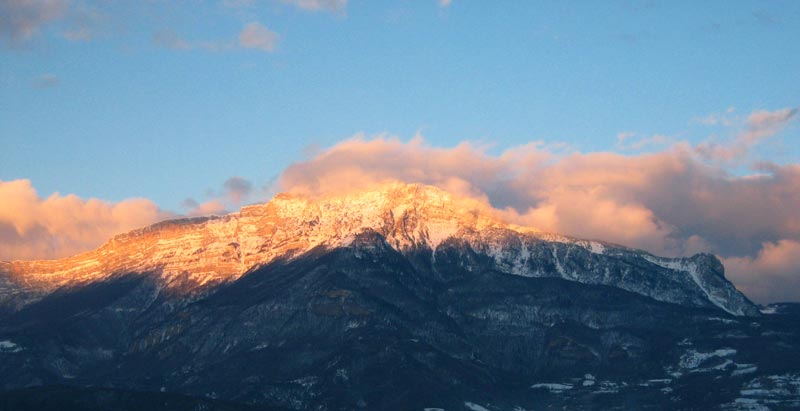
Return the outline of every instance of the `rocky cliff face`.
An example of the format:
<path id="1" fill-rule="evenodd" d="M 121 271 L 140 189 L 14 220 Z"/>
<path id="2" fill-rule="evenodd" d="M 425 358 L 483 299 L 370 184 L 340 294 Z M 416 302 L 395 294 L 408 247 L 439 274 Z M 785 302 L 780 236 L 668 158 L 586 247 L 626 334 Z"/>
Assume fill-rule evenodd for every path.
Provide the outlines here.
<path id="1" fill-rule="evenodd" d="M 495 218 L 476 202 L 455 197 L 434 187 L 393 183 L 374 190 L 338 196 L 315 198 L 281 194 L 267 204 L 245 207 L 240 212 L 220 217 L 172 220 L 117 236 L 96 250 L 62 260 L 0 262 L 0 304 L 17 309 L 63 286 L 88 283 L 131 272 L 157 272 L 163 286 L 186 295 L 205 290 L 215 285 L 236 280 L 248 271 L 281 258 L 293 258 L 317 247 L 330 249 L 346 246 L 359 234 L 368 231 L 378 233 L 395 250 L 405 253 L 427 248 L 433 260 L 441 243 L 455 241 L 470 251 L 487 258 L 487 263 L 499 271 L 527 277 L 555 277 L 583 283 L 609 285 L 667 302 L 698 307 L 717 307 L 735 315 L 758 315 L 757 309 L 725 279 L 721 264 L 712 255 L 699 255 L 685 259 L 660 258 L 643 252 L 596 241 L 579 240 L 504 223 Z"/>

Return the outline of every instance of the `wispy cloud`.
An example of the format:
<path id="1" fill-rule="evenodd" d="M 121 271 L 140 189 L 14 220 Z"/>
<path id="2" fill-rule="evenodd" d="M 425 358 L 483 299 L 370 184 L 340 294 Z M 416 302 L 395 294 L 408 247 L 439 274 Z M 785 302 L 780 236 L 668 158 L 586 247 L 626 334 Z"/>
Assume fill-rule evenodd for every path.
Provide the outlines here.
<path id="1" fill-rule="evenodd" d="M 250 7 L 256 4 L 256 0 L 222 0 L 222 4 L 227 7 L 236 8 L 246 7 Z"/>
<path id="2" fill-rule="evenodd" d="M 284 3 L 295 6 L 302 9 L 312 11 L 328 11 L 334 13 L 345 13 L 348 2 L 348 0 L 279 0 Z"/>
<path id="3" fill-rule="evenodd" d="M 617 149 L 629 151 L 637 151 L 649 148 L 654 148 L 663 147 L 674 143 L 674 139 L 670 137 L 658 134 L 647 136 L 639 136 L 633 132 L 621 132 L 617 134 L 617 140 L 615 145 Z"/>
<path id="4" fill-rule="evenodd" d="M 92 39 L 94 35 L 93 31 L 89 28 L 85 26 L 79 26 L 64 31 L 63 36 L 67 39 L 71 41 L 88 41 Z"/>
<path id="5" fill-rule="evenodd" d="M 254 193 L 254 186 L 252 182 L 244 178 L 238 176 L 234 176 L 227 179 L 222 185 L 221 190 L 207 190 L 204 201 L 200 202 L 192 198 L 188 198 L 184 200 L 182 206 L 186 214 L 192 216 L 213 215 L 217 215 L 226 213 L 230 210 L 235 210 L 250 201 Z"/>
<path id="6" fill-rule="evenodd" d="M 0 4 L 0 36 L 6 45 L 17 46 L 29 40 L 38 33 L 43 26 L 64 16 L 68 4 L 66 0 L 2 0 Z"/>
<path id="7" fill-rule="evenodd" d="M 156 44 L 167 49 L 188 51 L 193 50 L 198 50 L 214 52 L 218 52 L 232 50 L 237 48 L 252 49 L 267 52 L 271 52 L 275 50 L 279 39 L 278 35 L 259 23 L 252 22 L 245 25 L 239 34 L 237 41 L 195 41 L 189 40 L 181 36 L 177 33 L 169 29 L 157 31 L 153 36 L 152 41 Z"/>
<path id="8" fill-rule="evenodd" d="M 60 83 L 59 77 L 53 74 L 45 74 L 36 78 L 33 82 L 33 86 L 37 88 L 49 88 L 58 86 Z"/>
<path id="9" fill-rule="evenodd" d="M 636 133 L 631 131 L 625 131 L 623 132 L 619 132 L 617 135 L 617 145 L 625 144 L 628 140 L 636 136 Z"/>
<path id="10" fill-rule="evenodd" d="M 699 124 L 709 126 L 715 126 L 719 125 L 727 127 L 733 126 L 736 120 L 734 116 L 735 109 L 734 107 L 730 107 L 722 113 L 714 113 L 704 116 L 700 117 L 696 117 L 691 120 L 691 123 Z"/>
<path id="11" fill-rule="evenodd" d="M 778 18 L 771 13 L 767 11 L 762 9 L 763 10 L 757 10 L 752 13 L 753 18 L 759 23 L 766 26 L 770 26 L 778 24 L 779 22 Z"/>
<path id="12" fill-rule="evenodd" d="M 748 130 L 739 137 L 744 140 L 751 143 L 774 135 L 780 132 L 794 119 L 798 112 L 798 108 L 787 108 L 771 112 L 763 110 L 756 111 L 749 115 L 747 121 Z"/>
<path id="13" fill-rule="evenodd" d="M 257 22 L 252 22 L 245 25 L 239 36 L 239 45 L 244 48 L 254 49 L 267 52 L 272 52 L 276 47 L 279 37 L 276 33 L 270 30 L 266 27 Z"/>
<path id="14" fill-rule="evenodd" d="M 223 184 L 224 193 L 232 203 L 239 204 L 249 198 L 253 190 L 253 184 L 249 181 L 241 177 L 235 176 L 226 180 Z"/>
<path id="15" fill-rule="evenodd" d="M 178 50 L 190 50 L 195 47 L 188 41 L 179 36 L 178 34 L 171 30 L 162 30 L 155 33 L 152 38 L 153 42 L 158 45 L 169 49 Z"/>
<path id="16" fill-rule="evenodd" d="M 733 141 L 726 143 L 717 143 L 709 142 L 700 144 L 696 148 L 697 152 L 706 159 L 714 161 L 729 162 L 741 160 L 749 153 L 752 148 L 763 140 L 778 134 L 792 121 L 796 118 L 799 108 L 786 108 L 774 111 L 759 110 L 752 113 L 747 117 L 745 129 L 740 132 Z"/>
<path id="17" fill-rule="evenodd" d="M 67 28 L 63 31 L 62 36 L 66 39 L 75 42 L 86 42 L 94 39 L 104 24 L 107 23 L 108 16 L 99 10 L 84 3 L 81 3 L 72 7 L 67 20 Z"/>
<path id="18" fill-rule="evenodd" d="M 452 0 L 438 0 L 438 3 L 441 8 L 445 8 L 449 7 L 452 3 Z"/>

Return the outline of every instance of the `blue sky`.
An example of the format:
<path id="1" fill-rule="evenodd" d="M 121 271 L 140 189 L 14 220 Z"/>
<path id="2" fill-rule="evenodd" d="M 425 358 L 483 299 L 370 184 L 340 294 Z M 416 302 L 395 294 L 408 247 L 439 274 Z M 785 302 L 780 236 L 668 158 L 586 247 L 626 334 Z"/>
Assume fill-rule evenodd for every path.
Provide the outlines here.
<path id="1" fill-rule="evenodd" d="M 436 1 L 348 1 L 329 8 L 326 2 L 278 1 L 94 2 L 73 0 L 24 36 L 2 29 L 0 63 L 0 180 L 29 179 L 43 197 L 55 191 L 115 201 L 138 196 L 150 198 L 163 208 L 180 212 L 184 198 L 202 199 L 207 190 L 216 190 L 229 176 L 241 176 L 261 186 L 271 183 L 288 164 L 360 132 L 370 135 L 386 132 L 407 140 L 420 131 L 430 145 L 450 147 L 464 140 L 485 144 L 494 153 L 529 142 L 564 143 L 581 152 L 616 150 L 617 134 L 627 132 L 700 142 L 716 132 L 724 139 L 726 131 L 695 120 L 733 108 L 736 115 L 796 106 L 800 95 L 800 3 L 793 1 L 719 1 L 491 2 L 455 0 L 445 7 Z M 246 24 L 254 22 L 278 36 L 270 50 L 240 47 L 237 40 Z M 764 157 L 780 163 L 797 162 L 800 152 L 790 144 L 762 147 Z M 782 138 L 798 137 L 796 126 L 787 130 Z M 3 24 L 8 25 L 13 5 L 6 6 Z"/>
<path id="2" fill-rule="evenodd" d="M 180 215 L 218 214 L 267 199 L 278 189 L 313 193 L 356 188 L 387 180 L 427 183 L 484 201 L 511 222 L 584 238 L 602 239 L 672 257 L 710 251 L 720 257 L 735 285 L 758 301 L 800 301 L 800 47 L 800 1 L 470 1 L 248 0 L 168 1 L 0 0 L 0 259 L 59 258 L 94 248 L 115 234 Z"/>

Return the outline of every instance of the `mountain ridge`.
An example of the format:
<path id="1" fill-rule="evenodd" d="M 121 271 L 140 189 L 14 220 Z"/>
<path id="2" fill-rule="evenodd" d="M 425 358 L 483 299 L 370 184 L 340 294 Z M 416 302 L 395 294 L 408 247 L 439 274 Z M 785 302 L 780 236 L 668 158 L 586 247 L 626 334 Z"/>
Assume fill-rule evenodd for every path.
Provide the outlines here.
<path id="1" fill-rule="evenodd" d="M 165 287 L 189 294 L 206 290 L 218 284 L 234 281 L 249 271 L 279 258 L 293 258 L 320 246 L 332 248 L 349 246 L 355 236 L 371 230 L 383 237 L 391 247 L 401 252 L 429 248 L 431 258 L 436 258 L 436 251 L 441 244 L 454 238 L 465 240 L 464 245 L 490 258 L 498 270 L 521 276 L 562 278 L 583 283 L 611 285 L 662 301 L 699 306 L 717 307 L 731 314 L 757 316 L 758 309 L 724 277 L 724 268 L 716 257 L 707 254 L 675 259 L 658 257 L 645 252 L 600 241 L 582 240 L 507 223 L 492 215 L 487 208 L 476 200 L 457 197 L 436 187 L 395 182 L 382 185 L 375 189 L 319 197 L 281 193 L 267 203 L 243 207 L 239 212 L 221 216 L 169 220 L 116 236 L 95 250 L 59 260 L 0 262 L 0 304 L 5 293 L 6 304 L 17 309 L 61 287 L 98 281 L 119 273 L 134 272 L 158 272 Z M 15 289 L 27 292 L 27 297 L 9 301 L 8 294 Z"/>

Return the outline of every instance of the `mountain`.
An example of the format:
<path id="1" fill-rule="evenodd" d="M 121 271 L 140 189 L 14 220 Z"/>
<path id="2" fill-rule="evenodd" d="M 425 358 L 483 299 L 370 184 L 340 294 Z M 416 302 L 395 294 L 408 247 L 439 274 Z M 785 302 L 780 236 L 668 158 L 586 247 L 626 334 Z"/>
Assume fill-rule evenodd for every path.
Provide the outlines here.
<path id="1" fill-rule="evenodd" d="M 156 400 L 196 409 L 285 409 L 306 410 L 393 409 L 500 410 L 566 408 L 573 409 L 790 409 L 800 405 L 800 309 L 792 305 L 770 306 L 765 315 L 725 278 L 722 264 L 708 253 L 675 260 L 599 241 L 580 240 L 505 223 L 476 201 L 457 197 L 430 186 L 391 183 L 371 190 L 321 197 L 280 194 L 267 204 L 250 206 L 227 216 L 169 221 L 115 237 L 96 250 L 63 260 L 1 262 L 0 276 L 0 407 L 40 409 L 66 398 L 81 399 L 75 409 L 140 408 Z"/>
<path id="2" fill-rule="evenodd" d="M 0 264 L 0 272 L 4 272 L 4 290 L 15 290 L 26 297 L 4 299 L 5 305 L 18 309 L 60 287 L 103 280 L 119 273 L 157 271 L 165 287 L 183 293 L 191 293 L 238 279 L 247 271 L 280 258 L 292 258 L 318 247 L 329 249 L 348 246 L 356 236 L 366 232 L 376 232 L 396 251 L 406 254 L 425 249 L 430 251 L 430 264 L 436 259 L 436 251 L 442 243 L 459 242 L 488 259 L 492 269 L 526 277 L 557 277 L 582 283 L 610 285 L 663 301 L 698 307 L 716 306 L 734 315 L 758 315 L 758 309 L 725 278 L 723 266 L 713 255 L 702 254 L 686 259 L 660 258 L 644 252 L 597 241 L 584 241 L 508 224 L 490 216 L 478 202 L 457 198 L 435 187 L 390 183 L 375 190 L 318 199 L 282 194 L 266 204 L 245 207 L 240 212 L 221 217 L 172 220 L 118 236 L 96 250 L 63 260 L 51 261 L 17 261 Z"/>

